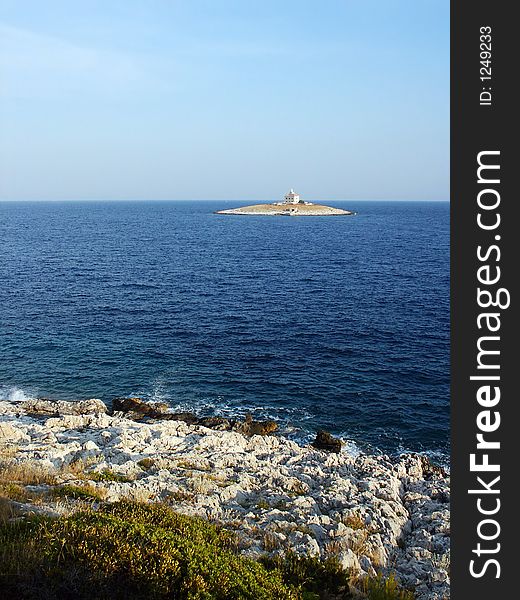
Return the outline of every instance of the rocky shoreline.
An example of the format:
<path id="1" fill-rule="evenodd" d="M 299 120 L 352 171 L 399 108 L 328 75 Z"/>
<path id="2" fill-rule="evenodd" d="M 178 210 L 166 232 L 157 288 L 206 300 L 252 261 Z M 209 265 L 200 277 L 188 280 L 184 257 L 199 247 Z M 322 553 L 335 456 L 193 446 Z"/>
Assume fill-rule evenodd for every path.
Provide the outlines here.
<path id="1" fill-rule="evenodd" d="M 336 556 L 344 568 L 361 576 L 394 573 L 403 586 L 413 591 L 419 600 L 441 600 L 449 597 L 450 526 L 448 474 L 422 456 L 350 455 L 332 438 L 321 439 L 330 444 L 328 451 L 309 445 L 304 447 L 275 434 L 276 423 L 255 421 L 231 422 L 222 418 L 200 419 L 189 413 L 171 413 L 166 406 L 146 404 L 135 399 L 117 399 L 110 410 L 102 401 L 93 399 L 80 402 L 54 402 L 42 399 L 17 402 L 0 401 L 0 495 L 5 497 L 15 518 L 31 512 L 59 516 L 71 511 L 77 502 L 117 501 L 124 498 L 168 503 L 178 512 L 220 522 L 239 536 L 241 552 L 249 557 L 292 551 L 307 556 Z M 31 468 L 42 475 L 39 483 L 26 484 L 20 474 Z M 67 496 L 67 489 L 91 490 L 89 494 Z"/>
<path id="2" fill-rule="evenodd" d="M 354 215 L 354 212 L 319 204 L 311 203 L 285 204 L 283 203 L 265 203 L 230 209 L 226 209 L 215 211 L 215 214 L 230 215 L 254 215 L 277 216 L 329 216 Z"/>

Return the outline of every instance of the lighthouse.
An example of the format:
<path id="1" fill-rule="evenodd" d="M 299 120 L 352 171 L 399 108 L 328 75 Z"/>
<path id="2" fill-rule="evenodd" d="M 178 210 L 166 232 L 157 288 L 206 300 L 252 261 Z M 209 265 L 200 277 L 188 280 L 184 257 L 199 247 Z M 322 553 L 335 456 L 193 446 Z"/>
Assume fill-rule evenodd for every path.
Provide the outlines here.
<path id="1" fill-rule="evenodd" d="M 291 188 L 289 192 L 284 196 L 284 203 L 287 204 L 297 204 L 303 201 L 300 200 L 300 195 L 298 194 Z"/>

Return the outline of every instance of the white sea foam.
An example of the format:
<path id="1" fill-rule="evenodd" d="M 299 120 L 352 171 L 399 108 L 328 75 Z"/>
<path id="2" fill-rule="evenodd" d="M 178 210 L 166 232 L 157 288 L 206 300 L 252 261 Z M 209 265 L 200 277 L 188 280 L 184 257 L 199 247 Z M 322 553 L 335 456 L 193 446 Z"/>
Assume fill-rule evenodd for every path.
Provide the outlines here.
<path id="1" fill-rule="evenodd" d="M 316 431 L 311 427 L 306 427 L 301 424 L 316 419 L 316 415 L 302 406 L 295 407 L 270 404 L 255 405 L 247 402 L 230 402 L 220 395 L 214 398 L 206 397 L 197 401 L 174 402 L 171 387 L 159 378 L 154 382 L 151 393 L 141 389 L 130 395 L 144 398 L 153 402 L 163 402 L 170 405 L 172 412 L 192 412 L 200 416 L 218 416 L 230 419 L 243 419 L 248 412 L 256 419 L 263 420 L 273 420 L 278 423 L 280 434 L 301 446 L 309 445 L 315 439 Z M 354 456 L 358 456 L 364 452 L 345 431 L 338 436 L 343 442 L 342 452 Z M 301 425 L 295 425 L 296 421 Z"/>
<path id="2" fill-rule="evenodd" d="M 13 386 L 0 386 L 0 400 L 12 402 L 22 402 L 36 398 L 34 395 L 17 387 Z"/>

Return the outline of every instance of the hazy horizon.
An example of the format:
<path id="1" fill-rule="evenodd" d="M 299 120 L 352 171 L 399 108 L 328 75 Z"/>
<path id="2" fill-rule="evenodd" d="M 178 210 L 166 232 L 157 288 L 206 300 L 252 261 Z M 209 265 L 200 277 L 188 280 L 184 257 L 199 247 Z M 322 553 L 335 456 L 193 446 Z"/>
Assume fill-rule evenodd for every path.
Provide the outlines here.
<path id="1" fill-rule="evenodd" d="M 0 203 L 20 202 L 31 203 L 59 202 L 68 203 L 97 203 L 102 202 L 127 203 L 180 202 L 220 202 L 225 203 L 246 202 L 251 199 L 244 198 L 232 199 L 198 198 L 200 199 L 190 198 L 165 198 L 161 199 L 147 198 L 149 199 L 141 198 L 98 199 L 89 198 L 85 199 L 78 198 L 74 199 L 54 199 L 48 198 L 32 199 L 28 198 L 22 199 L 6 199 L 0 198 Z M 450 199 L 412 199 L 414 198 L 402 199 L 366 198 L 361 199 L 355 198 L 349 199 L 311 199 L 308 201 L 321 202 L 333 202 L 337 203 L 360 202 L 429 202 L 435 203 L 440 202 L 450 203 Z M 266 198 L 257 200 L 251 200 L 251 202 L 265 202 L 280 201 L 280 198 Z"/>
<path id="2" fill-rule="evenodd" d="M 293 186 L 306 199 L 326 202 L 372 200 L 449 200 L 449 2 L 445 0 L 352 1 L 328 0 L 323 3 L 266 0 L 243 3 L 238 0 L 142 3 L 135 0 L 79 3 L 0 0 L 0 200 L 53 201 L 214 200 L 252 203 L 263 200 L 278 200 Z"/>

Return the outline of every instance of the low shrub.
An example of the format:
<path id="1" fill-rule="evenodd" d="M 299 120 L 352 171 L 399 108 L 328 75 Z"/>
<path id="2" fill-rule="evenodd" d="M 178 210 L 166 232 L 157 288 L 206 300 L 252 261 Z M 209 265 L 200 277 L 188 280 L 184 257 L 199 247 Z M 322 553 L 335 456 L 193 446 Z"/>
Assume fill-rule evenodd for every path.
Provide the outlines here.
<path id="1" fill-rule="evenodd" d="M 60 518 L 34 517 L 10 521 L 0 518 L 0 597 L 21 600 L 330 600 L 350 600 L 349 581 L 351 575 L 343 570 L 336 559 L 302 558 L 290 552 L 284 556 L 264 557 L 258 562 L 239 555 L 236 535 L 202 519 L 178 514 L 165 505 L 124 501 L 112 504 L 102 504 L 98 509 L 88 508 Z M 380 577 L 363 580 L 363 590 L 369 600 L 411 600 L 413 595 L 400 589 L 393 577 L 386 580 Z"/>
<path id="2" fill-rule="evenodd" d="M 144 470 L 148 470 L 152 468 L 155 464 L 155 460 L 153 458 L 145 457 L 137 462 L 137 464 L 140 468 Z"/>
<path id="3" fill-rule="evenodd" d="M 282 556 L 265 557 L 260 560 L 268 569 L 273 569 L 280 573 L 285 582 L 298 588 L 301 597 L 305 600 L 316 600 L 334 598 L 351 599 L 348 589 L 349 574 L 343 570 L 335 557 L 324 560 L 315 557 L 311 558 L 304 558 L 297 555 L 293 552 L 289 552 Z"/>
<path id="4" fill-rule="evenodd" d="M 79 485 L 81 486 L 67 484 L 57 487 L 51 488 L 50 495 L 54 498 L 67 498 L 88 501 L 102 501 L 105 497 L 105 492 L 91 485 Z"/>
<path id="5" fill-rule="evenodd" d="M 100 482 L 111 482 L 128 483 L 132 481 L 132 479 L 126 476 L 118 474 L 113 471 L 109 469 L 104 469 L 101 471 L 93 471 L 86 474 L 89 480 Z"/>
<path id="6" fill-rule="evenodd" d="M 105 599 L 118 600 L 138 599 L 219 600 L 295 600 L 300 597 L 295 587 L 284 583 L 278 571 L 266 569 L 262 564 L 239 556 L 234 550 L 235 540 L 231 534 L 201 519 L 176 514 L 165 506 L 123 502 L 104 506 L 97 510 L 85 510 L 60 519 L 34 518 L 0 525 L 0 590 L 3 596 L 28 600 L 75 598 L 79 600 Z"/>
<path id="7" fill-rule="evenodd" d="M 9 499 L 21 502 L 25 502 L 32 499 L 32 495 L 28 492 L 27 492 L 23 486 L 17 483 L 13 483 L 9 482 L 4 483 L 0 482 L 0 497 L 9 498 Z"/>
<path id="8" fill-rule="evenodd" d="M 387 577 L 383 577 L 380 573 L 376 577 L 369 577 L 364 580 L 361 589 L 366 593 L 368 600 L 414 600 L 414 595 L 410 592 L 401 588 L 395 578 L 392 574 Z"/>
<path id="9" fill-rule="evenodd" d="M 5 496 L 0 495 L 0 523 L 5 523 L 13 517 L 13 512 L 11 503 L 8 498 L 4 497 Z"/>

